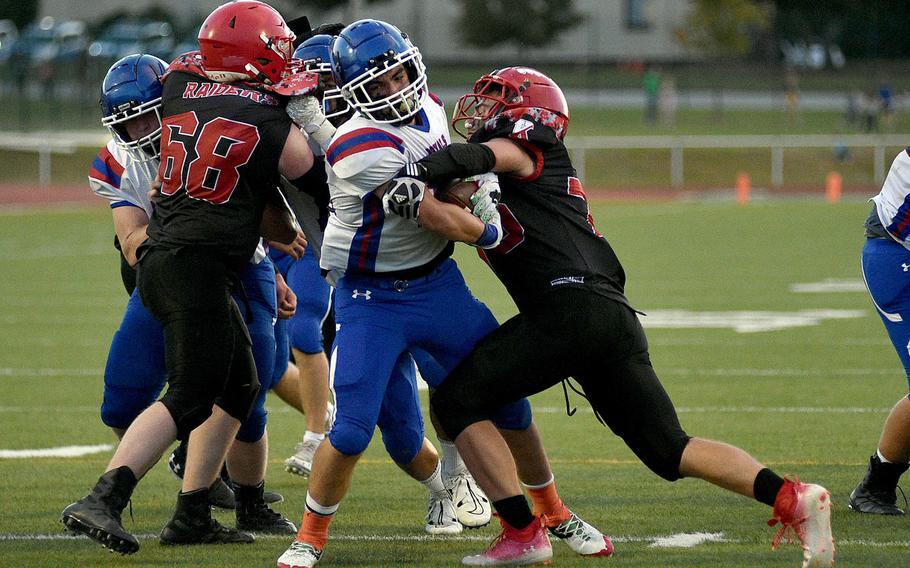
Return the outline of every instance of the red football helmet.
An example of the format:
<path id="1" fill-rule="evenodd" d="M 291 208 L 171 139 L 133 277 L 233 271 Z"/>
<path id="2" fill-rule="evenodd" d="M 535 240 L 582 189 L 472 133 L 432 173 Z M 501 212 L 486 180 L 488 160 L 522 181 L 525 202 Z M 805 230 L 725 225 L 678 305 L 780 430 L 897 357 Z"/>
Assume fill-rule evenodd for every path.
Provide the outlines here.
<path id="1" fill-rule="evenodd" d="M 219 6 L 208 16 L 201 26 L 198 37 L 203 65 L 208 77 L 219 82 L 247 80 L 269 84 L 278 83 L 292 55 L 295 36 L 279 13 L 269 5 L 255 0 L 240 0 Z"/>
<path id="2" fill-rule="evenodd" d="M 570 115 L 564 95 L 558 85 L 551 79 L 537 70 L 526 67 L 508 67 L 483 76 L 474 85 L 473 92 L 461 97 L 453 114 L 452 126 L 459 135 L 466 138 L 487 121 L 499 115 L 505 115 L 516 121 L 529 114 L 536 120 L 552 128 L 559 139 L 563 139 L 567 131 Z"/>

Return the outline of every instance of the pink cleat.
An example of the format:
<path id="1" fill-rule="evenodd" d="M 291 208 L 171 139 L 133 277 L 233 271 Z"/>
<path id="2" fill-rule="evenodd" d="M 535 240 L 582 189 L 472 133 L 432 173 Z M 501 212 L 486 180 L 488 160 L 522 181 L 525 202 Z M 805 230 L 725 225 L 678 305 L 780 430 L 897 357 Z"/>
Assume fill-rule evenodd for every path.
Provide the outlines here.
<path id="1" fill-rule="evenodd" d="M 552 557 L 552 548 L 545 528 L 541 520 L 537 518 L 527 527 L 523 529 L 516 529 L 508 525 L 504 520 L 499 518 L 503 530 L 486 551 L 478 555 L 464 557 L 462 561 L 463 565 L 480 566 L 549 564 Z"/>
<path id="2" fill-rule="evenodd" d="M 796 534 L 803 549 L 803 568 L 831 567 L 834 563 L 835 549 L 830 520 L 831 506 L 830 494 L 826 489 L 818 485 L 801 483 L 798 479 L 793 480 L 787 479 L 777 496 L 773 510 L 774 518 L 768 521 L 769 526 L 773 526 L 779 521 L 782 526 L 772 541 L 772 549 L 776 549 L 781 540 L 790 529 Z"/>

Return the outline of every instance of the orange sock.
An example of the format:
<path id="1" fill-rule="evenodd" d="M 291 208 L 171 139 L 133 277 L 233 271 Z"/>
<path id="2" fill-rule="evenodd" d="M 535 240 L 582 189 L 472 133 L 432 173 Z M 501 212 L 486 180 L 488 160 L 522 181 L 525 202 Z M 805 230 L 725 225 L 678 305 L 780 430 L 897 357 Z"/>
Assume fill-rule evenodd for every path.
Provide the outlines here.
<path id="1" fill-rule="evenodd" d="M 536 516 L 545 515 L 547 526 L 555 526 L 567 520 L 571 517 L 571 513 L 561 500 L 558 494 L 555 486 L 555 482 L 551 482 L 542 487 L 536 488 L 528 488 L 528 492 L 533 504 L 533 514 Z"/>
<path id="2" fill-rule="evenodd" d="M 297 534 L 297 540 L 307 542 L 320 550 L 324 549 L 327 542 L 329 526 L 335 515 L 320 515 L 307 510 L 303 517 L 300 529 Z"/>

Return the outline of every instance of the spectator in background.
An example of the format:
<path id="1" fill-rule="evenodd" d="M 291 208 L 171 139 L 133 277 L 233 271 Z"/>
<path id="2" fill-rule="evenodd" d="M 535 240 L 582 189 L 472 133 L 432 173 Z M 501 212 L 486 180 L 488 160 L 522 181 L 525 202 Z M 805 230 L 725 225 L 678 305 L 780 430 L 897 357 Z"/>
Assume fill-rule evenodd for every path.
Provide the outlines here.
<path id="1" fill-rule="evenodd" d="M 658 108 L 661 85 L 661 76 L 658 68 L 651 66 L 645 72 L 642 77 L 642 86 L 645 98 L 645 114 L 644 116 L 646 124 L 651 125 L 656 124 L 658 116 Z"/>
<path id="2" fill-rule="evenodd" d="M 787 71 L 785 78 L 785 102 L 788 121 L 789 125 L 798 124 L 800 121 L 799 95 L 800 97 L 799 80 L 798 75 L 795 69 L 791 67 Z"/>
<path id="3" fill-rule="evenodd" d="M 860 99 L 860 127 L 864 133 L 878 132 L 879 113 L 881 108 L 874 90 L 871 88 L 864 92 Z"/>
<path id="4" fill-rule="evenodd" d="M 661 125 L 668 127 L 674 127 L 676 123 L 676 114 L 678 106 L 678 95 L 674 77 L 668 76 L 662 80 L 661 88 L 659 94 L 659 113 Z"/>

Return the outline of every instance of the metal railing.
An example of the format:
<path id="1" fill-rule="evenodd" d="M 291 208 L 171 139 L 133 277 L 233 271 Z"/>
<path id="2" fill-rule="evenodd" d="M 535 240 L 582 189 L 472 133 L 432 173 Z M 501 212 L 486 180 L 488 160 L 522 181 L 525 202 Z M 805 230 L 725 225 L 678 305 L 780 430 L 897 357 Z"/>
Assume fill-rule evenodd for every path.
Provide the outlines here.
<path id="1" fill-rule="evenodd" d="M 688 149 L 739 149 L 748 148 L 771 149 L 770 170 L 771 186 L 780 187 L 784 182 L 784 149 L 791 148 L 873 147 L 873 178 L 877 184 L 883 181 L 886 174 L 885 150 L 890 147 L 905 147 L 910 145 L 910 135 L 830 135 L 694 135 L 672 136 L 603 136 L 569 137 L 565 141 L 580 179 L 585 180 L 586 154 L 589 150 L 663 149 L 670 151 L 670 170 L 672 187 L 681 187 L 685 184 L 684 171 L 684 152 Z"/>
<path id="2" fill-rule="evenodd" d="M 831 148 L 840 146 L 873 148 L 873 179 L 880 184 L 887 173 L 886 148 L 910 146 L 910 135 L 891 134 L 887 135 L 832 135 L 763 135 L 603 136 L 569 137 L 566 142 L 579 177 L 585 179 L 587 151 L 598 150 L 661 149 L 670 151 L 670 176 L 673 187 L 684 187 L 684 152 L 690 149 L 737 149 L 750 148 L 771 150 L 770 178 L 772 187 L 781 187 L 784 182 L 784 150 L 790 148 Z M 51 184 L 51 164 L 53 154 L 71 154 L 81 147 L 100 148 L 108 142 L 109 135 L 105 130 L 59 133 L 0 133 L 0 148 L 21 151 L 38 152 L 38 180 L 41 185 Z"/>

